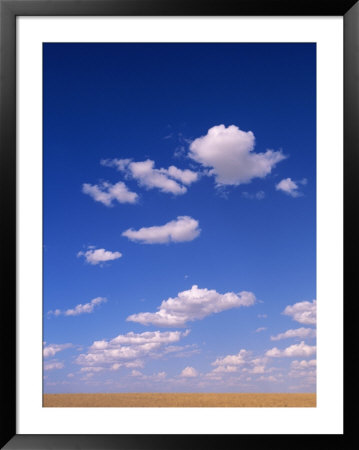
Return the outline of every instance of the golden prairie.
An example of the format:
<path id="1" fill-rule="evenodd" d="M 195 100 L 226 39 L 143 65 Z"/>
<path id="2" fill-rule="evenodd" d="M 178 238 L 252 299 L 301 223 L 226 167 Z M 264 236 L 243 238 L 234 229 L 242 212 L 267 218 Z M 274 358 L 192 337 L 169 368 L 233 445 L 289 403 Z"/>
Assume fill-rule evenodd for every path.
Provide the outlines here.
<path id="1" fill-rule="evenodd" d="M 316 393 L 206 393 L 104 393 L 100 394 L 96 394 L 44 394 L 43 399 L 43 406 L 46 407 L 316 407 Z"/>

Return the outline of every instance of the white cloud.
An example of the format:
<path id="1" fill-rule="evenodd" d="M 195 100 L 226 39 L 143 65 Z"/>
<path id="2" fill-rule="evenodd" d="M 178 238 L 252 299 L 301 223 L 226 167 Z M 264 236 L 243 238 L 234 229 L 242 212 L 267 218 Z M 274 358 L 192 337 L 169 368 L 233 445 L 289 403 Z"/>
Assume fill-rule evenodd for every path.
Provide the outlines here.
<path id="1" fill-rule="evenodd" d="M 102 367 L 94 367 L 88 366 L 90 367 L 83 367 L 79 370 L 82 372 L 99 372 L 104 370 L 104 368 Z"/>
<path id="2" fill-rule="evenodd" d="M 44 358 L 51 357 L 58 353 L 59 352 L 68 348 L 70 348 L 74 346 L 70 343 L 65 343 L 67 344 L 52 344 L 48 345 L 43 348 L 43 354 Z"/>
<path id="3" fill-rule="evenodd" d="M 217 359 L 210 364 L 217 367 L 205 375 L 209 377 L 223 375 L 230 373 L 239 372 L 242 374 L 252 374 L 256 375 L 270 372 L 274 369 L 266 368 L 267 363 L 270 359 L 267 357 L 257 357 L 253 358 L 251 352 L 242 348 L 238 354 L 228 355 Z"/>
<path id="4" fill-rule="evenodd" d="M 267 327 L 260 327 L 256 329 L 255 332 L 257 333 L 267 330 Z"/>
<path id="5" fill-rule="evenodd" d="M 158 344 L 177 342 L 181 336 L 186 336 L 190 333 L 188 329 L 187 331 L 183 333 L 178 331 L 172 332 L 161 332 L 159 331 L 138 333 L 130 332 L 124 335 L 119 335 L 115 338 L 110 341 L 95 341 L 91 348 L 96 350 L 99 349 L 101 350 L 115 345 L 116 346 L 120 344 L 129 345 L 133 345 L 138 346 L 145 345 L 149 343 L 153 343 Z"/>
<path id="6" fill-rule="evenodd" d="M 166 372 L 162 371 L 162 372 L 155 373 L 151 375 L 146 375 L 139 371 L 135 370 L 134 369 L 131 373 L 131 376 L 134 377 L 140 378 L 142 381 L 146 381 L 159 382 L 164 380 L 167 376 Z"/>
<path id="7" fill-rule="evenodd" d="M 238 354 L 232 355 L 228 355 L 222 358 L 217 358 L 214 362 L 210 363 L 215 366 L 235 366 L 244 364 L 248 361 L 247 360 L 249 353 L 247 350 L 242 349 Z"/>
<path id="8" fill-rule="evenodd" d="M 255 366 L 262 366 L 267 364 L 269 358 L 261 356 L 256 358 L 250 359 L 250 363 Z"/>
<path id="9" fill-rule="evenodd" d="M 218 366 L 214 369 L 213 369 L 212 373 L 232 373 L 237 371 L 238 369 L 238 367 L 236 366 L 226 365 L 228 366 L 221 365 L 219 366 Z"/>
<path id="10" fill-rule="evenodd" d="M 106 250 L 103 248 L 97 249 L 93 249 L 91 248 L 85 252 L 82 251 L 78 252 L 77 256 L 79 257 L 84 256 L 86 262 L 92 265 L 102 264 L 101 263 L 118 259 L 122 257 L 121 253 L 117 251 L 113 252 L 108 250 Z"/>
<path id="11" fill-rule="evenodd" d="M 198 375 L 198 373 L 196 369 L 192 367 L 188 366 L 187 367 L 183 369 L 180 375 L 182 377 L 190 378 L 197 377 Z"/>
<path id="12" fill-rule="evenodd" d="M 296 360 L 292 361 L 291 366 L 292 369 L 299 369 L 301 370 L 316 367 L 316 360 L 312 359 L 314 360 L 308 360 L 310 361 L 304 360 L 300 361 Z"/>
<path id="13" fill-rule="evenodd" d="M 307 180 L 305 178 L 301 181 L 294 181 L 290 178 L 287 178 L 282 180 L 277 184 L 276 185 L 276 190 L 279 190 L 295 198 L 298 197 L 303 196 L 301 195 L 303 194 L 298 191 L 299 187 L 299 184 L 306 184 Z"/>
<path id="14" fill-rule="evenodd" d="M 120 203 L 136 203 L 138 199 L 138 194 L 133 192 L 129 191 L 127 187 L 123 182 L 119 182 L 114 185 L 108 182 L 104 182 L 99 185 L 92 185 L 87 183 L 83 184 L 82 188 L 82 192 L 91 196 L 94 200 L 103 204 L 107 206 L 113 206 L 113 201 L 115 200 Z"/>
<path id="15" fill-rule="evenodd" d="M 269 376 L 263 376 L 259 377 L 259 380 L 262 381 L 279 382 L 283 381 L 272 375 Z"/>
<path id="16" fill-rule="evenodd" d="M 316 380 L 316 369 L 312 369 L 314 370 L 301 370 L 303 371 L 296 370 L 292 370 L 288 372 L 288 377 L 298 378 L 302 378 L 303 386 L 301 386 L 302 388 L 306 385 L 315 384 Z M 298 388 L 300 388 L 300 387 L 299 385 Z"/>
<path id="17" fill-rule="evenodd" d="M 102 160 L 101 164 L 108 167 L 116 167 L 119 171 L 124 172 L 126 176 L 136 179 L 140 185 L 148 189 L 158 188 L 161 191 L 167 193 L 171 193 L 175 195 L 180 195 L 187 192 L 187 186 L 198 180 L 198 173 L 192 171 L 187 169 L 185 171 L 174 166 L 170 166 L 167 170 L 163 168 L 159 169 L 154 169 L 154 161 L 148 159 L 144 161 L 134 162 L 130 159 L 113 159 L 111 160 Z"/>
<path id="18" fill-rule="evenodd" d="M 301 338 L 299 339 L 308 338 L 312 338 L 316 337 L 316 330 L 311 328 L 307 328 L 301 327 L 302 328 L 294 329 L 290 329 L 286 331 L 275 336 L 271 336 L 271 340 L 274 341 L 289 338 Z"/>
<path id="19" fill-rule="evenodd" d="M 132 360 L 134 361 L 127 362 L 123 364 L 126 368 L 143 368 L 144 366 L 144 362 L 141 360 Z M 117 364 L 115 364 L 111 367 L 116 366 L 117 366 Z M 159 357 L 161 356 L 160 354 Z M 151 356 L 153 356 L 152 354 Z"/>
<path id="20" fill-rule="evenodd" d="M 64 312 L 64 315 L 69 316 L 74 316 L 86 313 L 92 313 L 95 307 L 96 306 L 102 303 L 108 302 L 107 301 L 107 299 L 102 297 L 97 297 L 92 300 L 88 303 L 82 305 L 82 304 L 77 305 L 74 309 L 69 309 Z"/>
<path id="21" fill-rule="evenodd" d="M 254 367 L 250 370 L 247 372 L 254 374 L 260 374 L 265 373 L 266 369 L 265 370 L 265 365 L 258 365 Z"/>
<path id="22" fill-rule="evenodd" d="M 168 177 L 165 173 L 161 172 L 160 170 L 154 169 L 154 161 L 150 160 L 139 162 L 131 162 L 129 165 L 129 169 L 132 177 L 138 180 L 139 184 L 149 189 L 156 188 L 163 192 L 167 193 L 171 193 L 177 195 L 184 194 L 188 189 L 184 186 L 183 186 L 173 179 Z"/>
<path id="23" fill-rule="evenodd" d="M 45 371 L 49 370 L 60 369 L 64 368 L 64 364 L 61 362 L 54 361 L 50 361 L 50 362 L 44 364 L 44 369 Z"/>
<path id="24" fill-rule="evenodd" d="M 108 364 L 110 369 L 116 370 L 122 365 L 128 368 L 134 368 L 143 367 L 144 363 L 140 359 L 145 357 L 156 358 L 163 356 L 166 352 L 166 348 L 189 334 L 189 329 L 183 332 L 175 331 L 162 332 L 158 331 L 139 333 L 130 332 L 124 335 L 120 335 L 110 340 L 94 341 L 87 353 L 81 354 L 77 358 L 76 362 L 87 367 L 92 366 L 98 366 L 102 367 Z"/>
<path id="25" fill-rule="evenodd" d="M 316 360 L 313 359 L 308 361 L 304 360 L 300 361 L 296 360 L 291 363 L 291 369 L 288 373 L 288 377 L 298 378 L 302 378 L 302 381 L 306 384 L 314 384 L 316 380 Z"/>
<path id="26" fill-rule="evenodd" d="M 196 220 L 188 216 L 178 216 L 176 220 L 173 220 L 161 226 L 144 227 L 138 230 L 129 229 L 123 232 L 122 235 L 128 238 L 132 241 L 148 244 L 159 244 L 173 242 L 182 242 L 191 241 L 198 237 L 201 231 L 199 228 L 199 222 Z"/>
<path id="27" fill-rule="evenodd" d="M 316 352 L 316 346 L 310 346 L 306 344 L 302 341 L 301 343 L 292 345 L 293 346 L 288 347 L 283 350 L 279 350 L 279 349 L 275 347 L 271 349 L 266 352 L 266 356 L 271 357 L 308 357 L 312 355 Z"/>
<path id="28" fill-rule="evenodd" d="M 107 302 L 107 299 L 103 297 L 97 297 L 92 300 L 88 303 L 84 304 L 79 304 L 72 309 L 68 309 L 63 311 L 58 309 L 51 311 L 48 312 L 48 315 L 53 315 L 57 316 L 61 315 L 70 316 L 75 316 L 87 313 L 92 313 L 95 307 L 96 306 L 101 304 Z"/>
<path id="29" fill-rule="evenodd" d="M 253 152 L 255 144 L 255 137 L 251 131 L 246 132 L 241 130 L 236 126 L 232 125 L 227 128 L 223 125 L 218 125 L 209 129 L 207 134 L 194 140 L 190 146 L 189 157 L 206 167 L 210 168 L 209 175 L 214 175 L 216 180 L 217 185 L 237 185 L 249 183 L 255 178 L 263 178 L 270 173 L 274 166 L 286 157 L 279 151 L 268 150 L 264 153 L 257 153 Z"/>
<path id="30" fill-rule="evenodd" d="M 283 312 L 284 315 L 292 316 L 292 319 L 302 324 L 311 325 L 316 324 L 316 300 L 311 301 L 313 302 L 305 301 L 296 303 L 292 305 L 287 306 Z"/>
<path id="31" fill-rule="evenodd" d="M 198 173 L 188 169 L 183 170 L 178 168 L 174 166 L 171 166 L 167 169 L 160 169 L 162 173 L 166 173 L 169 176 L 175 179 L 176 179 L 186 185 L 189 185 L 197 181 L 199 176 Z"/>
<path id="32" fill-rule="evenodd" d="M 160 381 L 166 378 L 167 376 L 166 372 L 162 371 L 152 375 L 153 379 L 157 381 Z"/>
<path id="33" fill-rule="evenodd" d="M 221 294 L 214 290 L 200 289 L 195 285 L 189 290 L 180 292 L 177 297 L 162 301 L 158 311 L 154 313 L 147 312 L 131 315 L 126 320 L 136 322 L 146 325 L 151 324 L 159 326 L 174 326 L 179 327 L 184 326 L 186 322 L 201 319 L 209 315 L 233 308 L 237 308 L 243 306 L 249 306 L 255 304 L 255 297 L 253 293 L 245 291 L 236 294 L 232 292 Z"/>

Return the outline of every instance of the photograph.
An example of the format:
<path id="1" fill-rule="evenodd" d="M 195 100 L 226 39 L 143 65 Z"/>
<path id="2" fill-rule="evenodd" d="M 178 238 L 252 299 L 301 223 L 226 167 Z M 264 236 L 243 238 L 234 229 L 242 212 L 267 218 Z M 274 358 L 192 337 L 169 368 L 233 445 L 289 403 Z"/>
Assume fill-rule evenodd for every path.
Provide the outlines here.
<path id="1" fill-rule="evenodd" d="M 317 103 L 317 46 L 315 42 L 200 43 L 46 42 L 42 44 L 43 189 L 43 407 L 159 407 L 316 408 L 316 302 L 317 276 L 316 269 Z"/>

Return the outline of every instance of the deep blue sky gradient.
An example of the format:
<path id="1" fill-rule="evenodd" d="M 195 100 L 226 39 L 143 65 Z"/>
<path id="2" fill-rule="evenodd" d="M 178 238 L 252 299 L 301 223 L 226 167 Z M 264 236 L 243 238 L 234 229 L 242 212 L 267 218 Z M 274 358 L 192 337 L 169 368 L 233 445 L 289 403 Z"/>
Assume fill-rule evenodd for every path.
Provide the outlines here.
<path id="1" fill-rule="evenodd" d="M 94 340 L 107 339 L 130 332 L 154 331 L 160 328 L 125 321 L 129 315 L 145 311 L 154 312 L 162 301 L 196 285 L 223 293 L 227 292 L 252 291 L 260 301 L 251 307 L 228 310 L 188 324 L 191 333 L 178 344 L 194 344 L 199 352 L 186 358 L 171 358 L 149 361 L 142 371 L 149 374 L 162 370 L 174 377 L 186 366 L 194 366 L 201 374 L 212 369 L 211 362 L 220 356 L 238 353 L 243 347 L 259 354 L 275 346 L 282 348 L 294 344 L 293 340 L 270 342 L 271 335 L 302 326 L 281 313 L 287 305 L 316 298 L 316 49 L 314 44 L 43 44 L 44 123 L 44 340 L 48 343 L 71 343 L 86 349 Z M 139 187 L 135 180 L 125 180 L 120 171 L 99 165 L 102 158 L 132 158 L 136 161 L 154 160 L 157 168 L 173 165 L 182 169 L 199 167 L 185 155 L 190 141 L 206 134 L 209 128 L 219 124 L 234 125 L 245 131 L 253 130 L 256 140 L 255 152 L 280 149 L 289 157 L 279 163 L 268 176 L 237 187 L 229 186 L 223 192 L 216 189 L 213 177 L 204 177 L 189 187 L 186 194 L 177 196 Z M 158 245 L 145 245 L 132 242 L 120 235 L 124 230 L 164 224 L 182 214 L 198 219 L 202 233 L 192 242 Z M 65 369 L 49 371 L 45 383 L 45 392 L 122 390 L 116 385 L 84 385 L 66 375 L 80 369 L 73 361 L 79 352 L 73 348 L 57 354 L 56 359 L 65 363 Z M 140 194 L 139 204 L 116 204 L 109 208 L 82 193 L 82 183 L 98 184 L 100 180 L 124 181 L 130 190 Z M 124 256 L 101 267 L 89 265 L 75 255 L 89 245 L 121 252 Z M 73 317 L 46 317 L 49 310 L 71 308 L 99 296 L 109 299 L 92 313 Z M 296 180 L 309 180 L 300 188 L 302 196 L 295 199 L 275 189 L 275 184 L 287 177 Z M 292 381 L 286 381 L 280 387 L 261 382 L 249 390 L 287 390 Z M 243 191 L 253 195 L 259 191 L 266 193 L 263 200 L 244 198 Z M 287 368 L 289 361 L 275 360 L 274 364 Z M 255 333 L 257 327 L 268 327 L 264 332 Z M 223 390 L 245 390 L 245 387 L 228 388 Z M 267 314 L 267 319 L 257 318 L 258 314 Z M 116 373 L 117 379 L 126 373 L 121 371 Z M 182 155 L 174 156 L 182 149 Z"/>

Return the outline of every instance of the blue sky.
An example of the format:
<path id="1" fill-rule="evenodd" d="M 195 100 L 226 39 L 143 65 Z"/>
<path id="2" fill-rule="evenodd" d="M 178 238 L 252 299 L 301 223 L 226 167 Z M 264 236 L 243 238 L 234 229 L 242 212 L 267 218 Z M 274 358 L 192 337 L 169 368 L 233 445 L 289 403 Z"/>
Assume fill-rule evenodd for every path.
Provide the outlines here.
<path id="1" fill-rule="evenodd" d="M 315 392 L 316 223 L 316 44 L 43 44 L 44 127 L 44 392 Z"/>

